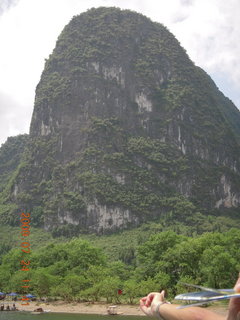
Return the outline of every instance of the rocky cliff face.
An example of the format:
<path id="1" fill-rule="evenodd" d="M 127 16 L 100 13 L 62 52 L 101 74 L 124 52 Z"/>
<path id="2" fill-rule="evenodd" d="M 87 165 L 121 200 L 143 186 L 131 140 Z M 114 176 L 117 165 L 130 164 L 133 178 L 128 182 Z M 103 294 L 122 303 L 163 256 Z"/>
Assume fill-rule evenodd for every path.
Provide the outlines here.
<path id="1" fill-rule="evenodd" d="M 59 36 L 55 49 L 47 61 L 36 91 L 36 96 L 30 131 L 30 139 L 24 162 L 11 186 L 11 200 L 20 208 L 31 211 L 36 223 L 43 224 L 46 229 L 71 227 L 80 230 L 102 232 L 123 228 L 170 213 L 176 219 L 182 219 L 199 211 L 206 212 L 213 209 L 238 208 L 240 204 L 240 166 L 239 159 L 240 114 L 234 105 L 220 92 L 207 74 L 191 62 L 184 50 L 172 34 L 160 24 L 151 22 L 148 18 L 134 12 L 112 8 L 98 8 L 74 17 Z"/>

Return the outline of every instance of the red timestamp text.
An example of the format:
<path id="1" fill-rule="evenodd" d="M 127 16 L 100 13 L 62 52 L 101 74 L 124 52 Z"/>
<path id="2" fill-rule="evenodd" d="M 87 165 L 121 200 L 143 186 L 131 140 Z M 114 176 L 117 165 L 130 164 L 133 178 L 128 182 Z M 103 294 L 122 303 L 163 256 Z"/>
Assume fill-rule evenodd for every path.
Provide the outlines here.
<path id="1" fill-rule="evenodd" d="M 21 213 L 20 221 L 21 223 L 21 235 L 22 239 L 21 246 L 21 251 L 25 254 L 23 255 L 31 253 L 30 242 L 29 242 L 27 237 L 31 236 L 30 235 L 30 229 L 31 217 L 30 213 Z M 30 260 L 23 257 L 23 258 L 20 262 L 21 267 L 21 271 L 28 272 L 30 271 L 30 264 L 31 264 Z M 23 283 L 21 287 L 23 292 L 24 291 L 30 288 L 30 280 L 27 273 L 26 274 L 26 278 L 28 279 L 23 279 L 22 281 Z M 27 303 L 22 304 L 23 305 L 29 305 L 29 301 L 30 299 L 26 296 L 25 292 L 21 300 Z"/>

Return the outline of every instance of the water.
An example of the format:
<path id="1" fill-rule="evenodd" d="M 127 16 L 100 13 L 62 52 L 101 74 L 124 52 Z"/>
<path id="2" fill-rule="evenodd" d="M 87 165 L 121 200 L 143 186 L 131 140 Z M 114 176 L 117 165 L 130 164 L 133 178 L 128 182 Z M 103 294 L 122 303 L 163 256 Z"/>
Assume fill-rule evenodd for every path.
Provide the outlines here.
<path id="1" fill-rule="evenodd" d="M 110 316 L 82 314 L 57 313 L 46 313 L 34 315 L 28 312 L 20 312 L 2 311 L 4 312 L 0 312 L 0 320 L 138 320 L 143 317 L 135 316 L 114 316 Z"/>

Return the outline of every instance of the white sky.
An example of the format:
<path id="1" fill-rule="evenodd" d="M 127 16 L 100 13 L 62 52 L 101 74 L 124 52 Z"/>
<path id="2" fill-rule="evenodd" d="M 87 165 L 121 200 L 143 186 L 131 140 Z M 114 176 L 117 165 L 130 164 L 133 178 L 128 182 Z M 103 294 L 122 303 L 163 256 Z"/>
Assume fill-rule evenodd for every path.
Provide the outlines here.
<path id="1" fill-rule="evenodd" d="M 98 0 L 0 0 L 0 42 L 1 46 L 0 55 L 0 145 L 5 141 L 7 137 L 21 133 L 28 133 L 34 101 L 35 89 L 44 66 L 44 60 L 52 52 L 59 34 L 72 17 L 92 7 L 105 6 L 114 6 L 134 10 L 144 14 L 153 20 L 164 24 L 177 38 L 185 49 L 192 60 L 209 74 L 223 93 L 231 99 L 240 110 L 240 11 L 240 0 Z"/>

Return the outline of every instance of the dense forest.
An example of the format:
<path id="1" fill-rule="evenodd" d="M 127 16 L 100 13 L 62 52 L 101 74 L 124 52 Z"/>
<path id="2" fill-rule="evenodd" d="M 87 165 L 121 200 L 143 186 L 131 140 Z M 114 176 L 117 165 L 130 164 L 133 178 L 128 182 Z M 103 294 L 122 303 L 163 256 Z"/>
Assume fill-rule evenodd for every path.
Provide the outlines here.
<path id="1" fill-rule="evenodd" d="M 232 287 L 240 267 L 240 237 L 239 230 L 234 228 L 224 232 L 206 232 L 201 235 L 195 236 L 181 235 L 171 230 L 159 232 L 163 226 L 159 224 L 146 224 L 140 228 L 112 235 L 98 237 L 95 235 L 69 239 L 63 238 L 53 238 L 48 234 L 33 228 L 32 233 L 28 240 L 31 245 L 31 253 L 25 254 L 21 241 L 17 235 L 17 246 L 4 253 L 3 244 L 1 249 L 0 282 L 0 290 L 6 292 L 14 291 L 20 294 L 33 293 L 40 297 L 48 297 L 48 299 L 63 299 L 67 301 L 102 301 L 118 303 L 136 303 L 140 297 L 151 291 L 167 290 L 169 299 L 173 299 L 176 294 L 187 290 L 180 282 L 184 282 L 218 288 L 223 287 Z M 22 288 L 23 279 L 29 279 L 30 289 Z"/>

